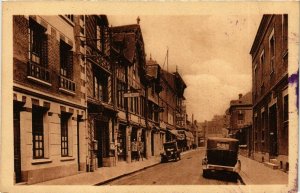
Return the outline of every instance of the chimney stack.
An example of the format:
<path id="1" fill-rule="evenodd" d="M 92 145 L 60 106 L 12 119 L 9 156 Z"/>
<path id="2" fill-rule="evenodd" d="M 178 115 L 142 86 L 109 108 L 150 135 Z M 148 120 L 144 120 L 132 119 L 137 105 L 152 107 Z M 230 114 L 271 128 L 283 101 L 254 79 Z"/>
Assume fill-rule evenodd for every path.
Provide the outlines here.
<path id="1" fill-rule="evenodd" d="M 243 95 L 240 93 L 239 95 L 239 99 L 241 99 Z"/>

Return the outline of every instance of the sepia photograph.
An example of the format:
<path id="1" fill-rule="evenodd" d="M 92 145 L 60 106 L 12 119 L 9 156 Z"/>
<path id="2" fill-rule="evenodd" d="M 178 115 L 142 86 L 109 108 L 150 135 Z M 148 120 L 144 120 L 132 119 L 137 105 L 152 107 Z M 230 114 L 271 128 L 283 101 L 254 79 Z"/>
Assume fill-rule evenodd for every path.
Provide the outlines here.
<path id="1" fill-rule="evenodd" d="M 298 143 L 299 37 L 299 2 L 293 2 L 184 2 L 78 2 L 3 2 L 2 37 L 1 127 L 1 174 L 0 192 L 7 192 L 182 192 L 298 192 Z"/>

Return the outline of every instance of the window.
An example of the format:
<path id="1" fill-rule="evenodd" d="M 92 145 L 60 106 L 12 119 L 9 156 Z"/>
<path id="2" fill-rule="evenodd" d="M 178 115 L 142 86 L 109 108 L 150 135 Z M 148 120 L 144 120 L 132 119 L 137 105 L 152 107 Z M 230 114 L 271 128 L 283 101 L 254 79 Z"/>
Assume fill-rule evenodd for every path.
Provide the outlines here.
<path id="1" fill-rule="evenodd" d="M 97 40 L 96 41 L 97 49 L 101 51 L 102 49 L 102 41 L 101 36 L 102 38 L 101 33 L 101 29 L 99 25 L 97 25 L 96 30 L 96 38 Z"/>
<path id="2" fill-rule="evenodd" d="M 264 70 L 265 58 L 265 54 L 264 50 L 263 50 L 260 56 L 260 60 L 261 72 L 261 78 L 262 76 L 261 80 L 263 81 L 264 77 Z"/>
<path id="3" fill-rule="evenodd" d="M 74 23 L 74 15 L 65 15 L 68 19 Z"/>
<path id="4" fill-rule="evenodd" d="M 238 122 L 239 124 L 243 123 L 244 119 L 244 115 L 242 111 L 240 110 L 238 113 Z"/>
<path id="5" fill-rule="evenodd" d="M 62 157 L 67 156 L 69 156 L 68 145 L 69 142 L 68 137 L 69 139 L 68 132 L 68 123 L 70 115 L 66 113 L 63 113 L 62 111 L 61 116 L 61 155 Z"/>
<path id="6" fill-rule="evenodd" d="M 108 78 L 102 74 L 102 76 L 99 76 L 99 73 L 94 72 L 93 84 L 94 86 L 93 92 L 94 96 L 95 99 L 100 100 L 106 102 L 108 102 Z"/>
<path id="7" fill-rule="evenodd" d="M 263 83 L 261 86 L 261 94 L 262 96 L 265 92 L 265 87 Z"/>
<path id="8" fill-rule="evenodd" d="M 288 110 L 288 95 L 285 95 L 283 99 L 283 112 L 284 110 L 283 116 L 283 120 L 284 122 L 288 121 L 289 117 Z"/>
<path id="9" fill-rule="evenodd" d="M 269 40 L 270 56 L 270 73 L 273 73 L 274 72 L 275 58 L 275 42 L 274 33 L 274 29 L 273 29 L 270 36 Z"/>
<path id="10" fill-rule="evenodd" d="M 73 71 L 73 52 L 71 51 L 72 47 L 66 43 L 64 41 L 60 40 L 60 63 L 61 67 L 60 74 L 65 77 L 71 79 L 72 79 Z"/>
<path id="11" fill-rule="evenodd" d="M 264 110 L 261 114 L 261 128 L 262 128 L 261 133 L 262 137 L 261 135 L 261 140 L 264 141 L 265 139 L 265 124 L 266 120 L 265 113 Z"/>
<path id="12" fill-rule="evenodd" d="M 47 39 L 47 35 L 45 34 L 46 30 L 45 28 L 32 19 L 30 19 L 29 22 L 29 33 L 30 37 L 29 39 L 30 43 L 29 47 L 30 49 L 30 53 L 29 58 L 30 56 L 30 61 L 42 66 L 46 66 L 47 64 Z"/>
<path id="13" fill-rule="evenodd" d="M 41 107 L 33 106 L 32 109 L 32 128 L 33 146 L 33 158 L 35 159 L 44 158 L 44 131 L 43 120 L 44 112 L 42 108 Z"/>

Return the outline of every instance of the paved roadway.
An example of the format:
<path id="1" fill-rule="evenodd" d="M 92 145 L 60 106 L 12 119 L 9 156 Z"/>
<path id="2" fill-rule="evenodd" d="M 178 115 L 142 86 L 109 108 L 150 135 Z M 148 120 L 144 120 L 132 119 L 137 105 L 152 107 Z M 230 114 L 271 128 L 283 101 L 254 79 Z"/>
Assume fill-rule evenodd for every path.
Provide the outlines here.
<path id="1" fill-rule="evenodd" d="M 225 173 L 218 174 L 213 176 L 208 179 L 202 176 L 202 167 L 201 163 L 204 155 L 204 149 L 199 149 L 201 150 L 192 151 L 184 155 L 180 161 L 174 162 L 162 163 L 158 165 L 154 166 L 124 177 L 114 180 L 105 185 L 202 185 L 229 185 L 240 184 L 240 181 L 236 179 L 233 175 L 223 174 Z"/>

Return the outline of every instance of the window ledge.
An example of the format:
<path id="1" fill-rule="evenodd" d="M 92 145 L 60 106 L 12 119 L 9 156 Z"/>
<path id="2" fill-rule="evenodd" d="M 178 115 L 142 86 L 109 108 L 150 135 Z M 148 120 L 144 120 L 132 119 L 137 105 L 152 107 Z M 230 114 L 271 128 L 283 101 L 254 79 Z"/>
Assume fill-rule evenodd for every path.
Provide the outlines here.
<path id="1" fill-rule="evenodd" d="M 67 94 L 72 95 L 74 96 L 76 93 L 72 91 L 66 90 L 68 89 L 60 88 L 59 87 L 59 91 L 60 91 Z"/>
<path id="2" fill-rule="evenodd" d="M 52 161 L 52 160 L 47 158 L 44 158 L 40 159 L 33 159 L 31 162 L 32 165 L 36 165 L 41 164 L 51 163 Z"/>
<path id="3" fill-rule="evenodd" d="M 52 84 L 45 81 L 39 79 L 32 76 L 27 76 L 27 78 L 31 80 L 44 85 L 47 86 L 51 87 L 52 85 Z"/>
<path id="4" fill-rule="evenodd" d="M 59 160 L 63 162 L 64 161 L 72 161 L 76 159 L 73 157 L 63 157 Z"/>

